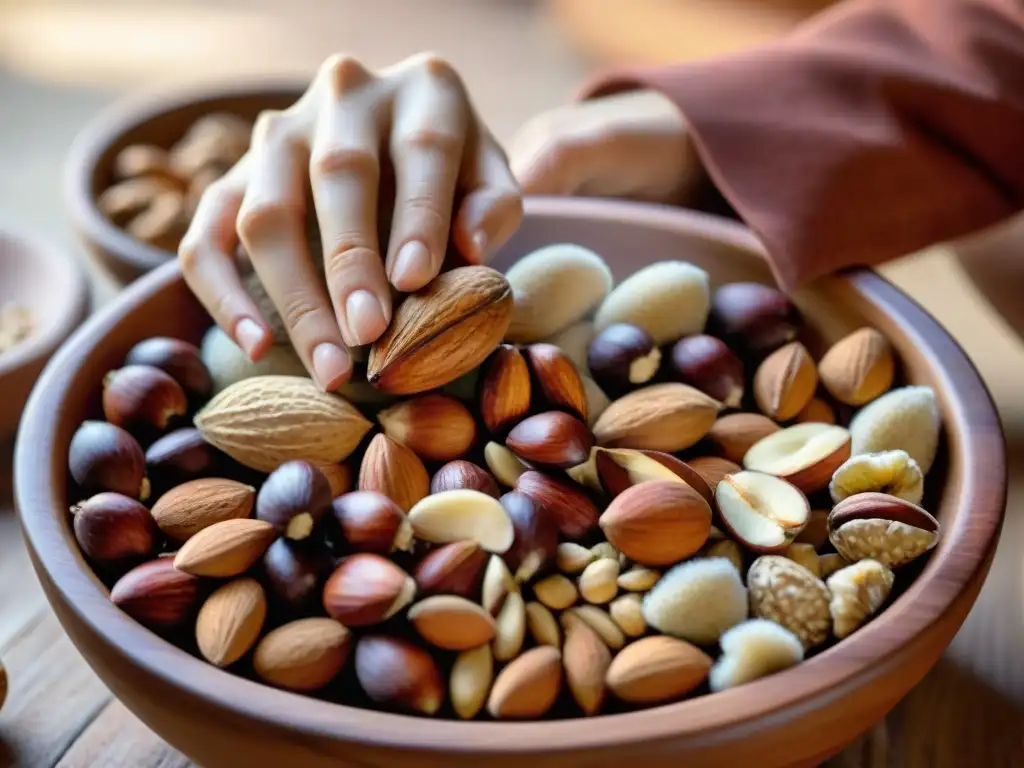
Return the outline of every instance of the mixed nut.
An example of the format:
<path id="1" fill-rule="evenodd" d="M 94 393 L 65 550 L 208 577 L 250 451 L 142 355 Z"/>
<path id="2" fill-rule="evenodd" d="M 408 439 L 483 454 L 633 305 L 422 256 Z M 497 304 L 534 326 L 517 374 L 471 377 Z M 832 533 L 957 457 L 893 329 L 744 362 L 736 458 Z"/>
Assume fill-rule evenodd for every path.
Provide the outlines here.
<path id="1" fill-rule="evenodd" d="M 386 334 L 368 350 L 357 378 L 339 393 L 323 393 L 301 371 L 212 353 L 229 349 L 212 329 L 201 350 L 177 339 L 145 339 L 103 383 L 103 419 L 84 422 L 71 440 L 69 466 L 79 499 L 72 509 L 75 537 L 123 612 L 209 662 L 274 686 L 361 706 L 462 718 L 529 719 L 619 711 L 730 688 L 787 668 L 858 630 L 887 604 L 907 565 L 937 545 L 941 526 L 920 504 L 941 431 L 936 397 L 928 387 L 892 388 L 898 371 L 891 345 L 879 332 L 864 327 L 832 346 L 817 362 L 805 344 L 801 315 L 785 295 L 765 286 L 733 282 L 712 291 L 704 271 L 683 262 L 655 263 L 616 286 L 601 257 L 577 245 L 558 245 L 527 255 L 504 275 L 482 265 L 451 269 L 401 303 Z"/>

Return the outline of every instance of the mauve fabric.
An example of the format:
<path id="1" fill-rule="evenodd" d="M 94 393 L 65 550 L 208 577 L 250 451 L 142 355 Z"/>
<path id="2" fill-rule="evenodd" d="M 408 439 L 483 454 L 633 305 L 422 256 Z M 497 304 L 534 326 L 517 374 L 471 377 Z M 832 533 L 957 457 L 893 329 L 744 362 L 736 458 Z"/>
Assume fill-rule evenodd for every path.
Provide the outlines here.
<path id="1" fill-rule="evenodd" d="M 787 290 L 847 266 L 871 265 L 986 227 L 1024 208 L 1024 0 L 850 0 L 818 16 L 779 41 L 738 55 L 668 67 L 610 72 L 583 90 L 587 98 L 638 87 L 658 89 L 672 99 L 687 117 L 709 177 L 739 216 L 764 240 L 778 283 Z"/>

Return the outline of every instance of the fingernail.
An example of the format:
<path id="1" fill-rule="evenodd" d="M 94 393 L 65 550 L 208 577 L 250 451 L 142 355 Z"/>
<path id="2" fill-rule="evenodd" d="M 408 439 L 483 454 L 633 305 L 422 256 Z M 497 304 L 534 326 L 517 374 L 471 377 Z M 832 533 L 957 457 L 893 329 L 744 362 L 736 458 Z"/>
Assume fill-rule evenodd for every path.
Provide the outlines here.
<path id="1" fill-rule="evenodd" d="M 344 379 L 351 370 L 351 361 L 348 354 L 337 346 L 329 343 L 321 343 L 313 351 L 312 359 L 313 371 L 319 385 L 326 391 L 332 391 L 342 384 Z"/>
<path id="2" fill-rule="evenodd" d="M 236 341 L 250 359 L 253 359 L 254 355 L 260 347 L 264 339 L 265 331 L 260 325 L 250 318 L 241 318 L 236 324 L 234 335 Z"/>
<path id="3" fill-rule="evenodd" d="M 431 258 L 430 253 L 426 246 L 421 242 L 413 240 L 403 245 L 398 252 L 391 273 L 391 282 L 401 290 L 410 290 L 420 287 L 430 279 L 431 269 Z"/>
<path id="4" fill-rule="evenodd" d="M 345 340 L 349 346 L 357 346 L 369 343 L 376 340 L 383 332 L 388 324 L 381 306 L 376 297 L 367 290 L 357 290 L 349 295 L 346 302 L 347 325 L 349 333 Z"/>
<path id="5" fill-rule="evenodd" d="M 476 261 L 481 263 L 485 260 L 485 256 L 488 239 L 486 233 L 481 230 L 474 233 L 472 237 L 472 241 L 474 248 Z"/>

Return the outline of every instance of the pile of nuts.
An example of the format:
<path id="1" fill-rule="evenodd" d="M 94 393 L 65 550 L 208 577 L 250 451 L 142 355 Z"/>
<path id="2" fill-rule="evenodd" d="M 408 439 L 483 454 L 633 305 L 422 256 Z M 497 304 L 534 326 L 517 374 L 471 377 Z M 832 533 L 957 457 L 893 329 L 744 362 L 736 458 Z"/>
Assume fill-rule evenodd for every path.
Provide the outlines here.
<path id="1" fill-rule="evenodd" d="M 202 194 L 211 183 L 226 173 L 247 152 L 252 128 L 251 123 L 233 114 L 217 112 L 198 118 L 170 149 L 146 144 L 132 144 L 120 150 L 114 160 L 114 183 L 99 195 L 96 205 L 111 222 L 139 240 L 172 253 L 176 252 Z"/>
<path id="2" fill-rule="evenodd" d="M 920 505 L 940 436 L 939 410 L 930 387 L 893 387 L 898 367 L 888 340 L 865 327 L 832 345 L 817 362 L 801 341 L 802 317 L 786 295 L 763 285 L 731 282 L 712 291 L 705 271 L 673 260 L 644 268 L 616 286 L 601 257 L 576 245 L 553 245 L 522 258 L 504 275 L 484 266 L 455 267 L 404 300 L 345 396 L 322 392 L 305 375 L 209 354 L 220 346 L 157 337 L 139 343 L 103 383 L 103 420 L 85 422 L 70 442 L 70 471 L 81 500 L 71 510 L 80 548 L 111 587 L 110 599 L 131 617 L 213 664 L 277 687 L 363 707 L 460 718 L 535 719 L 627 710 L 730 688 L 785 669 L 861 628 L 888 603 L 900 569 L 937 545 L 940 524 Z"/>

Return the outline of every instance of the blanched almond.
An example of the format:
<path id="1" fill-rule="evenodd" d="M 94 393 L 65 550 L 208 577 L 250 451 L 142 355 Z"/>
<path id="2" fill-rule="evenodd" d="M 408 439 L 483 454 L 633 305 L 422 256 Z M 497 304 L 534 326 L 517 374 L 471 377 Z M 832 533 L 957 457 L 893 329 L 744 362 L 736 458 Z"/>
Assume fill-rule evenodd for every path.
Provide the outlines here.
<path id="1" fill-rule="evenodd" d="M 620 630 L 630 637 L 640 637 L 646 632 L 647 624 L 643 617 L 642 606 L 642 597 L 638 594 L 627 594 L 614 599 L 609 607 L 609 615 Z"/>
<path id="2" fill-rule="evenodd" d="M 526 614 L 524 601 L 518 592 L 511 592 L 506 598 L 496 619 L 496 635 L 492 644 L 492 649 L 495 660 L 504 662 L 515 658 L 519 653 L 525 640 L 526 622 Z"/>
<path id="3" fill-rule="evenodd" d="M 494 676 L 493 659 L 489 645 L 485 644 L 479 647 L 460 653 L 453 664 L 449 684 L 450 697 L 456 713 L 463 719 L 471 719 L 477 715 L 486 702 Z"/>
<path id="4" fill-rule="evenodd" d="M 540 602 L 530 602 L 525 605 L 527 623 L 531 636 L 538 645 L 551 645 L 555 647 L 561 647 L 561 634 L 558 623 L 551 611 Z"/>
<path id="5" fill-rule="evenodd" d="M 537 582 L 533 586 L 535 595 L 540 602 L 552 610 L 563 610 L 574 604 L 579 596 L 576 586 L 562 574 L 552 574 Z"/>
<path id="6" fill-rule="evenodd" d="M 475 540 L 483 549 L 495 553 L 505 553 L 513 544 L 514 532 L 512 522 L 498 500 L 476 490 L 460 489 L 431 495 L 419 501 L 409 512 L 409 520 L 417 537 L 430 543 L 449 543 L 462 540 Z"/>
<path id="7" fill-rule="evenodd" d="M 580 596 L 587 602 L 593 604 L 603 604 L 609 602 L 616 596 L 618 589 L 617 579 L 620 571 L 619 563 L 615 560 L 601 558 L 587 566 L 579 578 L 578 587 Z"/>

